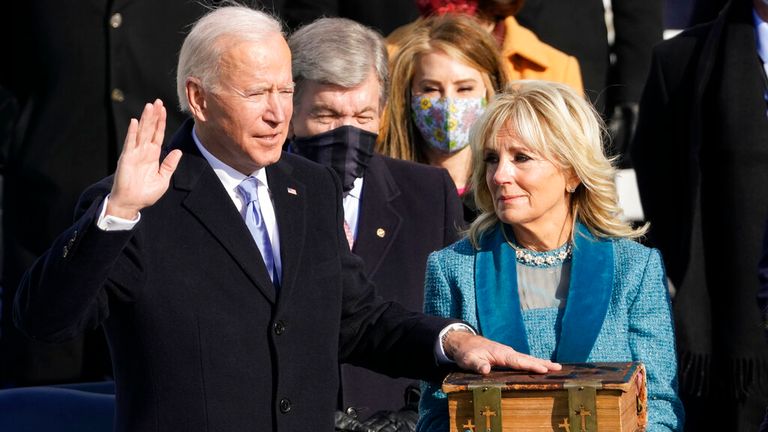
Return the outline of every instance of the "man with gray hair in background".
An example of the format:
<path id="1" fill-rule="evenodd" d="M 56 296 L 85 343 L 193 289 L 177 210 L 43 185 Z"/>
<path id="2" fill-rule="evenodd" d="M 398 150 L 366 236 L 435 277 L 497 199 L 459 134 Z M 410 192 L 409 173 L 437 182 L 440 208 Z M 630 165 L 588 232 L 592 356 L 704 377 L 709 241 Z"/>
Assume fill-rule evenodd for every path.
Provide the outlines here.
<path id="1" fill-rule="evenodd" d="M 397 304 L 380 299 L 364 273 L 362 261 L 350 253 L 343 229 L 342 188 L 333 170 L 282 151 L 293 109 L 291 55 L 278 22 L 268 15 L 239 5 L 215 9 L 196 22 L 180 51 L 177 79 L 180 105 L 193 117 L 178 129 L 168 150 L 162 151 L 166 112 L 160 99 L 146 106 L 139 121 L 132 119 L 115 173 L 83 193 L 75 222 L 25 274 L 14 302 L 14 322 L 31 337 L 45 341 L 62 341 L 103 323 L 113 360 L 116 388 L 116 431 L 331 431 L 339 384 L 338 363 L 346 360 L 389 374 L 436 380 L 442 375 L 435 361 L 445 355 L 459 366 L 487 374 L 494 365 L 542 372 L 559 369 L 557 364 L 528 356 L 476 335 L 462 323 L 407 311 Z"/>
<path id="2" fill-rule="evenodd" d="M 371 279 L 384 299 L 393 300 L 412 310 L 422 310 L 425 267 L 428 254 L 454 243 L 463 224 L 461 203 L 451 178 L 444 169 L 385 157 L 373 152 L 388 88 L 387 52 L 382 37 L 374 30 L 348 19 L 340 18 L 322 18 L 297 30 L 288 40 L 292 55 L 292 70 L 295 83 L 294 112 L 291 123 L 290 151 L 332 168 L 342 181 L 345 227 L 352 252 L 363 259 L 366 276 Z M 418 383 L 412 380 L 391 378 L 354 365 L 341 365 L 342 392 L 336 428 L 353 430 L 354 419 L 360 419 L 369 429 L 406 431 L 415 429 L 419 396 Z"/>

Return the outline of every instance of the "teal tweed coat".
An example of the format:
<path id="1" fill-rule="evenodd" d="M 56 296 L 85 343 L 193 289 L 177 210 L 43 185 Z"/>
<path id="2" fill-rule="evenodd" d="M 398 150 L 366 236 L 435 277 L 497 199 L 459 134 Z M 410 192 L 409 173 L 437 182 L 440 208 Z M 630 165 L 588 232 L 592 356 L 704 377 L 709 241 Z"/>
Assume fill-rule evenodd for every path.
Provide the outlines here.
<path id="1" fill-rule="evenodd" d="M 563 362 L 642 361 L 647 368 L 648 408 L 648 432 L 682 430 L 684 418 L 683 408 L 677 395 L 677 371 L 673 325 L 665 275 L 660 253 L 631 240 L 594 238 L 581 224 L 577 224 L 571 267 L 569 290 L 565 309 L 547 308 L 521 311 L 518 299 L 514 252 L 503 240 L 498 227 L 484 235 L 479 250 L 474 249 L 467 238 L 429 256 L 425 286 L 425 313 L 462 319 L 474 326 L 485 336 L 537 357 Z M 438 383 L 423 383 L 418 431 L 448 432 L 447 400 Z"/>

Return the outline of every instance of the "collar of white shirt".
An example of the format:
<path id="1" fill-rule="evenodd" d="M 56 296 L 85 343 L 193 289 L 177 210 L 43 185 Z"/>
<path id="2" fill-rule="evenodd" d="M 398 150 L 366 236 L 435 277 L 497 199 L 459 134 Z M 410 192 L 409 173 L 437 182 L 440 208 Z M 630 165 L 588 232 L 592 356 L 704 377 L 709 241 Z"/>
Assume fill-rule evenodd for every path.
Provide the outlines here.
<path id="1" fill-rule="evenodd" d="M 244 206 L 242 199 L 237 192 L 237 187 L 247 176 L 243 174 L 221 161 L 208 151 L 202 144 L 197 135 L 194 126 L 191 134 L 196 145 L 203 156 L 208 162 L 223 185 L 239 212 L 242 213 Z M 269 190 L 265 168 L 260 168 L 249 175 L 258 178 Z"/>
<path id="2" fill-rule="evenodd" d="M 353 187 L 344 197 L 343 202 L 345 220 L 353 235 L 353 239 L 357 239 L 357 231 L 360 203 L 364 180 L 363 182 L 363 177 L 359 177 L 354 180 Z"/>

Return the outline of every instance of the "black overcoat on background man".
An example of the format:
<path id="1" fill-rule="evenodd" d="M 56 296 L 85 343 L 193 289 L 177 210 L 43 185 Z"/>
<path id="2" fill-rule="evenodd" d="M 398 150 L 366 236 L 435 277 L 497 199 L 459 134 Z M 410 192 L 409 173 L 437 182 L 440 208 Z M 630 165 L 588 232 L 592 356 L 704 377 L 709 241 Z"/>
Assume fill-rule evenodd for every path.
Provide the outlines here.
<path id="1" fill-rule="evenodd" d="M 674 301 L 679 356 L 681 397 L 687 409 L 687 430 L 714 430 L 753 431 L 757 429 L 767 403 L 768 351 L 755 301 L 758 285 L 756 271 L 760 253 L 762 233 L 768 210 L 768 124 L 764 95 L 766 82 L 757 51 L 751 1 L 738 0 L 730 3 L 714 22 L 693 28 L 656 47 L 650 74 L 641 104 L 639 122 L 632 154 L 645 214 L 651 225 L 650 240 L 662 251 L 669 277 L 677 290 Z"/>

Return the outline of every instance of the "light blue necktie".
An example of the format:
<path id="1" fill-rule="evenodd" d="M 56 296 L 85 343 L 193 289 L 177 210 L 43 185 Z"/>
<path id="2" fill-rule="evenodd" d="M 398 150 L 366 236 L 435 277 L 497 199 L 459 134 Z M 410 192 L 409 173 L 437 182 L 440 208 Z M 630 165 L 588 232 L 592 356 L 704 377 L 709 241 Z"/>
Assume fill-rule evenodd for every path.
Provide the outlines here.
<path id="1" fill-rule="evenodd" d="M 245 222 L 262 256 L 264 263 L 272 281 L 277 289 L 279 286 L 279 276 L 276 270 L 273 251 L 266 224 L 264 222 L 257 192 L 260 181 L 254 177 L 248 177 L 237 186 L 238 192 L 244 200 L 246 208 Z"/>

